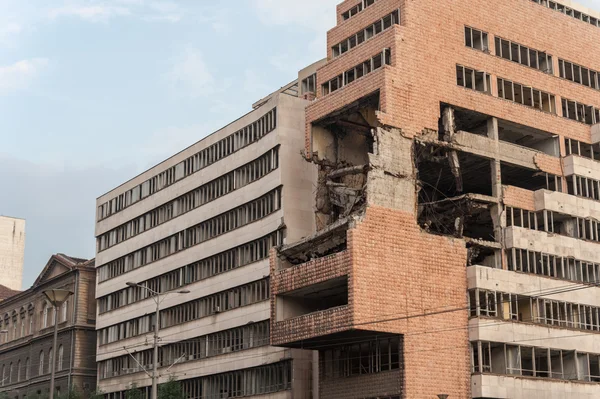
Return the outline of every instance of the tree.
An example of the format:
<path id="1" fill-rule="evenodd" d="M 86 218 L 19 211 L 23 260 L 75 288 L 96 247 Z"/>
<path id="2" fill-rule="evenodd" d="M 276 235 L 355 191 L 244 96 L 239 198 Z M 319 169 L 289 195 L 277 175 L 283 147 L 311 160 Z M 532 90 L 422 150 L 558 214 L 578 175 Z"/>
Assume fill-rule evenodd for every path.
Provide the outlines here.
<path id="1" fill-rule="evenodd" d="M 83 399 L 83 397 L 80 391 L 76 389 L 73 385 L 71 385 L 68 390 L 68 391 L 59 395 L 58 394 L 58 399 Z"/>
<path id="2" fill-rule="evenodd" d="M 101 389 L 97 388 L 95 388 L 97 389 L 89 393 L 88 399 L 104 399 L 105 394 L 104 393 Z"/>
<path id="3" fill-rule="evenodd" d="M 177 378 L 173 375 L 171 375 L 166 383 L 160 384 L 158 388 L 158 399 L 186 399 L 186 396 L 184 392 L 180 382 L 175 379 Z"/>
<path id="4" fill-rule="evenodd" d="M 125 394 L 125 398 L 128 399 L 144 399 L 144 395 L 142 391 L 138 388 L 136 383 L 132 383 L 130 389 L 127 390 Z"/>

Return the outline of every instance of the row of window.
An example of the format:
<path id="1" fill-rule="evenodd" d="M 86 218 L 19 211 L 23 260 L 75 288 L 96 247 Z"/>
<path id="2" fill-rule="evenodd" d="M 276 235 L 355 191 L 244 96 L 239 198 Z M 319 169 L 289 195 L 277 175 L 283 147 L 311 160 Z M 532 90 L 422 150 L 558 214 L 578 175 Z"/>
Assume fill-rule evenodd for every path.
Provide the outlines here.
<path id="1" fill-rule="evenodd" d="M 154 278 L 141 282 L 138 286 L 125 288 L 98 299 L 98 310 L 100 314 L 132 304 L 146 299 L 151 295 L 149 290 L 140 287 L 146 287 L 155 292 L 164 293 L 232 270 L 268 258 L 270 249 L 283 243 L 284 230 L 278 230 L 268 235 L 231 249 L 182 267 Z"/>
<path id="2" fill-rule="evenodd" d="M 265 195 L 205 221 L 170 236 L 98 267 L 98 281 L 102 282 L 184 250 L 259 220 L 281 209 L 281 187 L 278 187 Z"/>
<path id="3" fill-rule="evenodd" d="M 196 360 L 268 345 L 269 341 L 269 320 L 251 324 L 170 344 L 165 345 L 159 348 L 159 367 L 169 367 L 177 362 L 178 364 Z M 151 369 L 153 365 L 153 349 L 134 353 L 103 361 L 98 363 L 98 379 L 104 379 L 129 374 Z"/>
<path id="4" fill-rule="evenodd" d="M 260 280 L 181 304 L 160 311 L 160 325 L 161 329 L 185 323 L 222 312 L 260 302 L 269 299 L 269 278 Z M 155 314 L 149 314 L 98 330 L 98 342 L 102 345 L 147 333 L 154 330 L 155 320 Z"/>
<path id="5" fill-rule="evenodd" d="M 361 0 L 358 4 L 342 14 L 342 15 L 343 20 L 346 20 L 356 15 L 362 11 L 369 6 L 375 3 L 378 0 Z"/>
<path id="6" fill-rule="evenodd" d="M 553 74 L 553 63 L 552 56 L 542 51 L 536 50 L 518 43 L 498 37 L 495 37 L 495 51 L 497 56 L 525 66 L 533 68 L 549 74 Z"/>
<path id="7" fill-rule="evenodd" d="M 588 158 L 594 160 L 600 160 L 600 146 L 597 144 L 594 145 L 585 143 L 580 141 L 565 137 L 565 141 L 566 155 L 576 155 Z"/>
<path id="8" fill-rule="evenodd" d="M 533 68 L 549 74 L 553 74 L 553 69 L 552 56 L 546 53 L 497 36 L 495 38 L 495 55 L 513 62 Z M 485 52 L 489 52 L 489 44 L 488 33 L 471 27 L 465 26 L 465 46 Z"/>
<path id="9" fill-rule="evenodd" d="M 559 73 L 560 77 L 585 86 L 595 89 L 600 89 L 599 72 L 590 69 L 559 58 Z"/>
<path id="10" fill-rule="evenodd" d="M 184 397 L 196 399 L 211 399 L 234 398 L 268 394 L 288 390 L 292 388 L 292 363 L 290 359 L 281 362 L 257 367 L 201 377 L 193 379 L 180 380 Z M 128 391 L 121 391 L 104 395 L 106 399 L 126 399 L 130 396 Z M 150 399 L 150 386 L 140 389 L 140 399 Z"/>
<path id="11" fill-rule="evenodd" d="M 332 47 L 332 57 L 335 58 L 345 53 L 355 47 L 397 24 L 400 24 L 400 10 L 396 10 L 391 13 L 378 20 L 364 29 L 340 42 Z"/>
<path id="12" fill-rule="evenodd" d="M 577 304 L 543 298 L 537 298 L 514 294 L 477 289 L 469 290 L 469 298 L 470 316 L 475 317 L 482 316 L 524 322 L 549 325 L 589 331 L 600 331 L 600 308 L 587 305 Z"/>
<path id="13" fill-rule="evenodd" d="M 0 344 L 4 344 L 24 337 L 34 333 L 34 324 L 35 314 L 33 305 L 29 305 L 27 311 L 23 306 L 20 311 L 14 310 L 11 315 L 5 314 L 4 318 L 0 320 L 0 329 L 7 332 L 0 334 Z M 59 317 L 58 323 L 62 323 L 67 321 L 68 300 L 61 305 L 60 313 L 57 315 L 54 314 L 54 307 L 45 302 L 42 310 L 38 317 L 41 322 L 40 328 L 43 329 L 54 325 L 55 316 Z"/>
<path id="14" fill-rule="evenodd" d="M 558 2 L 550 0 L 531 0 L 534 2 L 574 18 L 590 24 L 596 26 L 600 27 L 600 20 L 594 17 L 573 9 Z"/>
<path id="15" fill-rule="evenodd" d="M 546 112 L 556 114 L 556 105 L 555 96 L 549 93 L 527 86 L 504 79 L 498 77 L 497 81 L 498 87 L 498 97 Z"/>
<path id="16" fill-rule="evenodd" d="M 496 36 L 495 41 L 496 55 L 505 59 L 522 64 L 549 74 L 553 74 L 552 56 L 546 53 Z M 555 96 L 533 88 L 498 78 L 498 96 L 525 105 L 556 114 Z M 563 60 L 559 58 L 559 77 L 600 90 L 600 79 L 597 72 Z M 562 99 L 562 115 L 567 118 L 591 125 L 600 122 L 600 110 L 596 107 L 579 103 L 573 100 Z M 489 82 L 489 74 L 457 65 L 457 73 L 458 85 L 475 90 L 491 94 L 491 88 Z M 489 51 L 487 33 L 470 27 L 465 27 L 465 45 L 485 52 Z"/>
<path id="17" fill-rule="evenodd" d="M 507 226 L 514 226 L 563 235 L 579 239 L 600 242 L 600 223 L 594 219 L 590 218 L 582 218 L 561 214 L 557 212 L 546 210 L 535 212 L 525 210 L 511 207 L 507 207 Z"/>
<path id="18" fill-rule="evenodd" d="M 600 382 L 600 355 L 584 353 L 573 350 L 564 350 L 541 347 L 536 347 L 492 342 L 478 341 L 471 343 L 471 364 L 473 373 L 487 373 L 514 376 L 524 376 L 542 378 L 548 378 L 564 380 L 575 380 L 591 382 Z"/>
<path id="19" fill-rule="evenodd" d="M 26 358 L 25 362 L 17 361 L 16 363 L 12 362 L 9 365 L 3 364 L 1 368 L 1 375 L 0 386 L 4 386 L 10 384 L 28 380 L 32 377 L 30 375 L 31 365 L 30 358 Z M 50 348 L 48 352 L 48 363 L 45 362 L 45 355 L 44 351 L 40 351 L 39 359 L 38 372 L 37 376 L 51 373 L 52 361 L 52 348 Z M 61 344 L 58 348 L 56 367 L 56 371 L 59 372 L 63 370 L 64 364 L 64 349 Z"/>
<path id="20" fill-rule="evenodd" d="M 98 220 L 104 219 L 149 196 L 206 167 L 261 139 L 265 135 L 276 129 L 276 107 L 258 120 L 195 154 L 183 161 L 137 186 L 99 206 L 98 211 Z"/>
<path id="21" fill-rule="evenodd" d="M 600 109 L 594 106 L 583 104 L 573 100 L 562 98 L 561 102 L 562 104 L 562 113 L 563 117 L 590 125 L 600 122 Z"/>
<path id="22" fill-rule="evenodd" d="M 594 179 L 573 175 L 567 177 L 568 191 L 569 194 L 591 199 L 596 200 L 600 200 L 600 181 Z"/>
<path id="23" fill-rule="evenodd" d="M 356 66 L 337 76 L 329 81 L 322 84 L 322 94 L 326 95 L 333 92 L 358 79 L 380 68 L 384 65 L 391 65 L 391 49 L 388 48 L 372 57 L 368 60 Z"/>
<path id="24" fill-rule="evenodd" d="M 369 374 L 400 369 L 401 353 L 403 344 L 400 335 L 395 337 L 379 338 L 355 344 L 339 346 L 327 349 L 321 352 L 319 356 L 320 364 L 319 370 L 322 378 L 335 378 L 348 377 L 356 375 Z"/>
<path id="25" fill-rule="evenodd" d="M 191 191 L 169 202 L 107 232 L 98 237 L 98 250 L 102 251 L 128 239 L 142 233 L 225 195 L 233 191 L 243 187 L 263 177 L 278 168 L 278 156 L 279 148 L 276 147 L 254 160 Z"/>
<path id="26" fill-rule="evenodd" d="M 572 281 L 584 283 L 595 284 L 600 280 L 600 264 L 580 260 L 572 258 L 568 258 L 525 249 L 512 248 L 507 255 L 508 265 L 508 270 L 526 273 Z"/>

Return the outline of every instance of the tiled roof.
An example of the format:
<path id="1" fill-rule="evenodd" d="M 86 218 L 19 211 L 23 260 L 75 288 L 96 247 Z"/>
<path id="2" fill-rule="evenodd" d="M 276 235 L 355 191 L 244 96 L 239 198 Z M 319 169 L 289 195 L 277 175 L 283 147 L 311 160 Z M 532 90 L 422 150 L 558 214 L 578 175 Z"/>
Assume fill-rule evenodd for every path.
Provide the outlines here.
<path id="1" fill-rule="evenodd" d="M 0 301 L 2 301 L 20 292 L 20 291 L 13 290 L 0 284 Z"/>

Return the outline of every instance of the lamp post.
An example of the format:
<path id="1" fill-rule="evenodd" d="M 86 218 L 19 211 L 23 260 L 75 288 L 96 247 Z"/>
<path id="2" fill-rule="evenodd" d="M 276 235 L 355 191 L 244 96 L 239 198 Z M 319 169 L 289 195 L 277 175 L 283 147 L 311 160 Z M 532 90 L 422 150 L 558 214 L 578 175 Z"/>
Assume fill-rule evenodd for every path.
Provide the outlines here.
<path id="1" fill-rule="evenodd" d="M 158 397 L 157 393 L 158 379 L 158 337 L 160 326 L 160 303 L 161 305 L 160 293 L 140 284 L 132 282 L 127 282 L 126 285 L 130 287 L 139 288 L 147 290 L 151 295 L 156 304 L 154 333 L 153 356 L 152 388 L 151 399 L 157 399 Z M 182 294 L 186 294 L 191 292 L 188 290 L 180 290 L 175 293 Z M 164 292 L 163 298 L 167 295 L 173 292 Z"/>
<path id="2" fill-rule="evenodd" d="M 54 331 L 51 361 L 51 373 L 50 388 L 49 399 L 53 399 L 54 397 L 55 376 L 56 356 L 56 352 L 58 329 L 58 310 L 61 305 L 65 302 L 70 295 L 74 295 L 72 291 L 61 289 L 51 289 L 43 292 L 43 293 L 52 305 L 54 309 Z"/>

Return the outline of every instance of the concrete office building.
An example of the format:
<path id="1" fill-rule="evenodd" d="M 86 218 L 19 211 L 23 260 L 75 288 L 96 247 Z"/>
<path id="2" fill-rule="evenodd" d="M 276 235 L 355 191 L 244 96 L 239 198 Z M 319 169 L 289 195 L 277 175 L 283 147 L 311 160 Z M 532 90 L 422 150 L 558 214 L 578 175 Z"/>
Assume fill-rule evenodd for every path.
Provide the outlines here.
<path id="1" fill-rule="evenodd" d="M 312 197 L 318 168 L 300 157 L 304 146 L 305 108 L 314 90 L 314 73 L 318 64 L 300 72 L 298 80 L 254 104 L 252 112 L 97 199 L 97 321 L 98 343 L 97 354 L 99 387 L 111 398 L 121 398 L 133 382 L 149 397 L 151 379 L 144 369 L 152 372 L 152 350 L 155 304 L 150 292 L 169 293 L 161 304 L 159 365 L 160 384 L 175 374 L 189 398 L 217 398 L 247 396 L 270 398 L 310 398 L 312 394 L 312 351 L 269 347 L 269 252 L 272 247 L 298 240 L 315 230 Z M 185 295 L 175 292 L 183 289 L 191 291 Z M 140 285 L 129 288 L 128 281 Z"/>
<path id="2" fill-rule="evenodd" d="M 337 7 L 337 25 L 327 33 L 328 62 L 317 70 L 315 99 L 306 109 L 305 157 L 318 167 L 318 185 L 313 198 L 315 230 L 311 236 L 293 243 L 290 239 L 271 258 L 271 344 L 280 346 L 319 350 L 319 392 L 324 399 L 403 398 L 600 398 L 600 316 L 600 124 L 600 13 L 560 0 L 505 0 L 498 2 L 478 0 L 346 0 Z"/>
<path id="3" fill-rule="evenodd" d="M 12 290 L 18 291 L 22 289 L 25 237 L 25 220 L 21 219 L 3 216 L 0 215 L 0 285 Z"/>
<path id="4" fill-rule="evenodd" d="M 57 394 L 66 395 L 71 387 L 85 398 L 95 390 L 96 377 L 95 368 L 95 359 L 96 337 L 94 325 L 95 313 L 95 302 L 94 298 L 95 276 L 94 261 L 75 258 L 62 254 L 56 254 L 51 257 L 30 289 L 18 293 L 0 302 L 0 376 L 0 397 L 13 399 L 38 398 L 48 398 L 50 386 L 55 319 L 58 323 L 57 345 L 54 359 L 55 369 L 55 389 Z M 53 289 L 69 290 L 74 293 L 61 306 L 56 315 L 44 292 Z"/>

